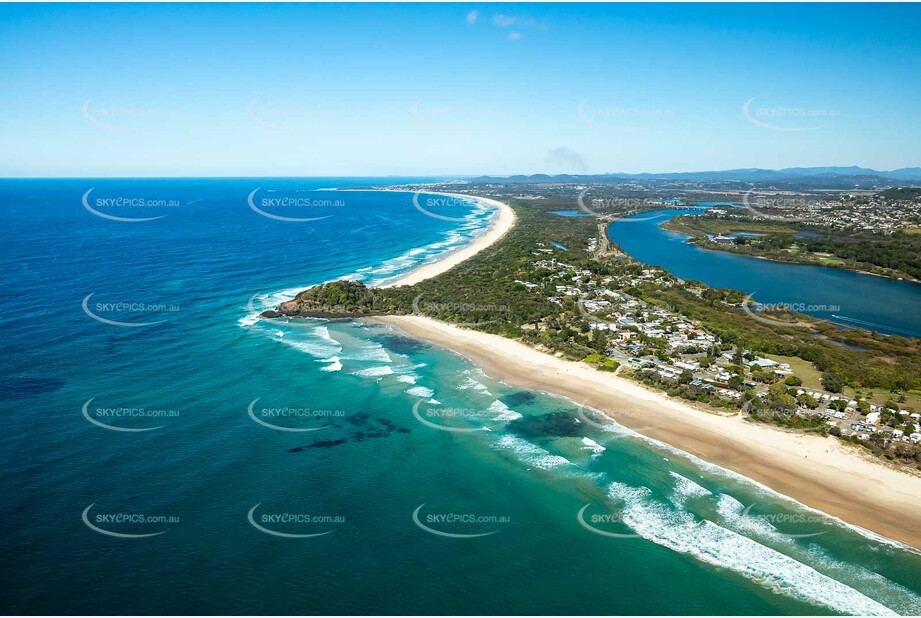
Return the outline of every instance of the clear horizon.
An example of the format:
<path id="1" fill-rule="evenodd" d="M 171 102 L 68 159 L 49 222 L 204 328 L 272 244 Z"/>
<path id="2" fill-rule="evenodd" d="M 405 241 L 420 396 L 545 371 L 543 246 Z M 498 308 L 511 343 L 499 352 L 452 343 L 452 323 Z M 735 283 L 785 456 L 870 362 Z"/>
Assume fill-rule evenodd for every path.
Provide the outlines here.
<path id="1" fill-rule="evenodd" d="M 479 175 L 646 173 L 857 165 L 883 171 L 917 166 L 921 127 L 916 118 L 921 89 L 916 76 L 921 60 L 918 5 L 559 5 L 555 4 L 339 5 L 6 5 L 0 8 L 0 63 L 6 79 L 0 102 L 0 178 L 294 177 L 458 177 Z"/>
<path id="2" fill-rule="evenodd" d="M 347 179 L 363 178 L 450 179 L 471 179 L 481 177 L 495 177 L 500 178 L 527 175 L 561 175 L 586 176 L 653 174 L 688 174 L 714 172 L 715 173 L 733 171 L 729 170 L 701 169 L 697 170 L 678 170 L 659 172 L 602 172 L 592 173 L 548 172 L 496 174 L 489 173 L 469 174 L 432 173 L 428 174 L 383 174 L 379 175 L 365 174 L 339 175 L 274 175 L 270 174 L 258 175 L 243 174 L 237 175 L 223 175 L 169 176 L 165 175 L 151 176 L 136 175 L 128 176 L 83 175 L 65 176 L 0 176 L 2 180 L 30 179 L 59 180 L 68 180 L 119 179 L 123 180 L 138 179 L 152 180 L 157 179 L 233 179 L 266 178 L 315 179 L 342 178 Z M 889 170 L 869 168 L 879 172 L 892 172 L 901 169 L 917 169 L 921 166 L 906 166 Z M 769 171 L 779 171 L 783 169 L 802 167 L 793 165 L 782 168 L 751 168 Z M 852 166 L 834 166 L 837 167 L 856 167 L 867 168 L 867 166 L 856 165 Z M 813 167 L 833 167 L 821 165 Z"/>

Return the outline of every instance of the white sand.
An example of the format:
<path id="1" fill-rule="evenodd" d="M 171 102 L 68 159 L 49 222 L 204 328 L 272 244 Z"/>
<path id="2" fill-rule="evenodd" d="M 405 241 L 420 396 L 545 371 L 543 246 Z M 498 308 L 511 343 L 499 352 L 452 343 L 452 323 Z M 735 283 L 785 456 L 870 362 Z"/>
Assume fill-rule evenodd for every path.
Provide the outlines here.
<path id="1" fill-rule="evenodd" d="M 607 414 L 625 426 L 721 466 L 740 473 L 802 503 L 872 531 L 921 548 L 921 476 L 895 469 L 831 437 L 797 434 L 745 421 L 738 415 L 712 414 L 623 378 L 595 370 L 582 363 L 563 360 L 507 338 L 465 329 L 418 315 L 375 318 L 411 335 L 460 353 L 480 365 L 487 374 L 512 385 L 559 395 Z"/>
<path id="2" fill-rule="evenodd" d="M 507 205 L 501 202 L 486 198 L 459 194 L 436 192 L 423 192 L 427 195 L 437 195 L 475 200 L 480 203 L 498 209 L 498 215 L 493 219 L 490 229 L 484 234 L 476 238 L 469 244 L 453 252 L 447 254 L 437 261 L 433 263 L 422 265 L 397 279 L 379 287 L 385 288 L 398 286 L 411 285 L 433 277 L 449 270 L 493 244 L 503 237 L 512 227 L 516 218 L 513 210 Z"/>

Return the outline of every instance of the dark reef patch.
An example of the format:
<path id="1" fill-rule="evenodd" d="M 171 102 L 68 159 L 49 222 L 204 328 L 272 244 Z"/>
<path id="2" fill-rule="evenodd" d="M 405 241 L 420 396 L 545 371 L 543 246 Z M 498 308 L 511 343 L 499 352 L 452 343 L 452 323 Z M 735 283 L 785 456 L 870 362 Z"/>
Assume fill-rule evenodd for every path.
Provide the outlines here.
<path id="1" fill-rule="evenodd" d="M 328 448 L 348 443 L 348 441 L 344 439 L 338 439 L 336 440 L 327 440 L 317 441 L 311 444 L 289 449 L 289 453 L 301 452 L 306 449 L 311 448 Z"/>
<path id="2" fill-rule="evenodd" d="M 350 444 L 355 444 L 370 440 L 388 437 L 396 433 L 408 434 L 412 431 L 408 428 L 399 426 L 388 419 L 380 417 L 375 417 L 376 425 L 370 423 L 371 415 L 364 413 L 358 413 L 347 418 L 346 421 L 355 427 L 361 428 L 351 432 L 345 437 L 332 440 L 319 440 L 309 444 L 289 449 L 288 453 L 298 453 L 311 448 L 328 448 Z M 337 424 L 336 427 L 342 428 Z"/>
<path id="3" fill-rule="evenodd" d="M 539 416 L 524 416 L 509 423 L 508 429 L 521 437 L 530 438 L 577 437 L 583 433 L 580 424 L 570 412 L 559 411 Z"/>
<path id="4" fill-rule="evenodd" d="M 416 339 L 400 335 L 384 335 L 376 338 L 380 343 L 391 350 L 400 354 L 408 355 L 412 353 L 430 348 L 429 344 Z"/>
<path id="5" fill-rule="evenodd" d="M 536 395 L 529 391 L 520 391 L 499 398 L 505 404 L 510 407 L 529 404 L 536 399 Z"/>
<path id="6" fill-rule="evenodd" d="M 346 422 L 356 427 L 365 426 L 368 424 L 370 418 L 370 414 L 362 412 L 360 413 L 356 413 L 345 418 Z"/>

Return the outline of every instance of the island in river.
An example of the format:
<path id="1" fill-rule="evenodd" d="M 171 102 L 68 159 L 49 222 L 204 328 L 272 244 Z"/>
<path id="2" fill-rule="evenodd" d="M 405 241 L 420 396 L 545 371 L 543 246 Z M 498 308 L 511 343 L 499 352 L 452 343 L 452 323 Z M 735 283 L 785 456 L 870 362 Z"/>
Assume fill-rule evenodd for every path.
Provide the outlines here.
<path id="1" fill-rule="evenodd" d="M 921 280 L 921 234 L 901 230 L 887 234 L 867 232 L 847 233 L 833 228 L 810 226 L 798 221 L 767 220 L 737 212 L 722 210 L 718 213 L 693 214 L 674 217 L 662 224 L 663 229 L 688 235 L 688 241 L 706 249 L 718 250 L 783 262 L 823 266 L 917 282 Z"/>

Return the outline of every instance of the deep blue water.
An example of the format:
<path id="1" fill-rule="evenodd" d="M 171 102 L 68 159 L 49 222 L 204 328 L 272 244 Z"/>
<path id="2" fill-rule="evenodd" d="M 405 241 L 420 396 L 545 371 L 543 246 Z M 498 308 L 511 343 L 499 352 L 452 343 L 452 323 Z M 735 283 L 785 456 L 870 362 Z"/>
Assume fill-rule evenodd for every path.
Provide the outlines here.
<path id="1" fill-rule="evenodd" d="M 710 286 L 734 289 L 752 294 L 755 301 L 768 304 L 782 303 L 799 311 L 849 326 L 858 326 L 885 333 L 921 337 L 921 284 L 890 279 L 825 267 L 782 263 L 706 249 L 685 242 L 689 236 L 661 229 L 660 225 L 672 217 L 684 214 L 700 214 L 699 208 L 654 211 L 620 219 L 609 226 L 609 236 L 627 253 L 641 262 L 662 267 L 680 278 L 700 281 Z"/>
<path id="2" fill-rule="evenodd" d="M 407 193 L 311 193 L 311 189 L 386 183 L 383 179 L 260 180 L 0 181 L 3 210 L 3 414 L 0 418 L 0 515 L 0 605 L 6 613 L 125 614 L 395 614 L 809 614 L 921 612 L 920 555 L 817 515 L 733 474 L 578 410 L 573 403 L 499 384 L 456 355 L 396 334 L 385 326 L 349 321 L 257 321 L 254 315 L 306 285 L 346 276 L 379 283 L 482 231 L 490 213 L 462 203 L 445 206 L 450 222 L 421 214 Z M 95 185 L 87 204 L 110 216 L 162 219 L 139 222 L 114 221 L 88 212 L 80 198 Z M 326 219 L 304 222 L 281 221 L 255 213 L 246 197 L 261 186 L 253 204 L 278 217 Z M 116 198 L 167 200 L 166 205 L 109 205 Z M 288 207 L 260 199 L 262 195 L 292 198 Z"/>

